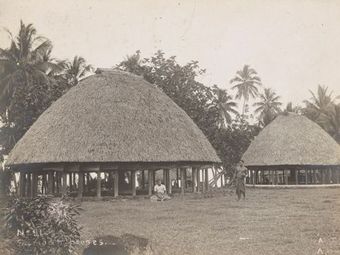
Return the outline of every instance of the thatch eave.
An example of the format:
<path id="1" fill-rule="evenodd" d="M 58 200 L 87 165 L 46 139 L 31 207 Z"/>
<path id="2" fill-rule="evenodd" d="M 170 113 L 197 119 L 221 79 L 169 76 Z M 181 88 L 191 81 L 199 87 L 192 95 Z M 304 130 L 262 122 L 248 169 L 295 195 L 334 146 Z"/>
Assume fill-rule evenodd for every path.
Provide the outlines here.
<path id="1" fill-rule="evenodd" d="M 43 171 L 49 169 L 57 170 L 60 169 L 70 169 L 76 166 L 80 171 L 89 172 L 95 171 L 124 170 L 154 170 L 163 169 L 184 168 L 191 167 L 204 168 L 208 168 L 217 165 L 222 164 L 217 162 L 195 161 L 180 161 L 178 162 L 47 162 L 49 163 L 44 162 L 24 164 L 19 164 L 5 165 L 15 171 L 25 171 L 25 169 L 30 171 L 34 170 L 39 171 Z"/>
<path id="2" fill-rule="evenodd" d="M 340 165 L 336 165 L 338 164 L 334 165 L 246 165 L 246 167 L 250 170 L 265 170 L 263 171 L 272 170 L 302 170 L 309 169 L 307 170 L 320 169 L 340 169 Z"/>

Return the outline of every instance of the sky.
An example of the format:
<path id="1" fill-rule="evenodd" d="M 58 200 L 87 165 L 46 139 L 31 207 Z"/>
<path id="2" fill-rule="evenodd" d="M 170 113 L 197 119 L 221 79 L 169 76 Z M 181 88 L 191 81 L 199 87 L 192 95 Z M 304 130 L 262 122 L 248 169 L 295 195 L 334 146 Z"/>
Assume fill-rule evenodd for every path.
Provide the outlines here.
<path id="1" fill-rule="evenodd" d="M 202 68 L 208 71 L 199 79 L 206 85 L 216 84 L 220 87 L 230 91 L 231 86 L 229 82 L 246 63 L 256 70 L 261 78 L 264 86 L 274 89 L 281 97 L 283 103 L 291 102 L 302 105 L 303 100 L 310 98 L 309 90 L 316 91 L 318 84 L 326 86 L 340 96 L 340 0 L 257 0 L 200 0 L 171 1 L 165 0 L 60 0 L 56 1 L 42 0 L 0 0 L 0 48 L 8 47 L 9 38 L 3 27 L 7 28 L 15 34 L 18 30 L 20 19 L 27 23 L 33 23 L 39 34 L 50 39 L 54 44 L 53 55 L 59 59 L 72 58 L 76 55 L 82 56 L 95 67 L 112 67 L 137 50 L 141 51 L 143 57 L 149 57 L 158 50 L 164 51 L 168 57 L 175 54 L 179 63 L 184 64 L 192 60 L 197 60 Z"/>

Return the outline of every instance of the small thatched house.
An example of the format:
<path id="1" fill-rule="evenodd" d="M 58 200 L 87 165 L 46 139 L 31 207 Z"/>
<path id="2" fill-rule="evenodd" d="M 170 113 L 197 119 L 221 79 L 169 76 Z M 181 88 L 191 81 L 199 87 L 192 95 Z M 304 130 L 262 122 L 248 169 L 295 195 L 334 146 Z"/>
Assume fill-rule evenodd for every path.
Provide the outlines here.
<path id="1" fill-rule="evenodd" d="M 159 89 L 138 76 L 118 71 L 106 71 L 99 69 L 96 74 L 83 80 L 50 106 L 37 120 L 12 150 L 7 161 L 8 166 L 21 173 L 20 181 L 21 195 L 29 194 L 33 195 L 38 192 L 55 193 L 66 192 L 67 188 L 78 193 L 80 197 L 88 190 L 86 185 L 95 180 L 94 186 L 96 190 L 97 196 L 101 196 L 103 175 L 108 179 L 109 186 L 107 190 L 118 196 L 118 184 L 129 184 L 134 196 L 136 192 L 136 171 L 142 170 L 143 188 L 145 183 L 144 170 L 148 170 L 149 194 L 152 190 L 152 179 L 155 170 L 164 169 L 165 173 L 173 168 L 184 168 L 202 169 L 220 161 L 213 148 L 201 131 L 183 110 Z M 97 178 L 93 177 L 90 173 L 97 172 Z"/>
<path id="2" fill-rule="evenodd" d="M 259 184 L 285 184 L 298 184 L 302 183 L 306 184 L 339 183 L 340 179 L 340 147 L 333 138 L 314 122 L 303 116 L 291 113 L 278 116 L 275 120 L 262 130 L 260 134 L 253 141 L 243 156 L 246 165 L 251 171 L 250 183 Z"/>

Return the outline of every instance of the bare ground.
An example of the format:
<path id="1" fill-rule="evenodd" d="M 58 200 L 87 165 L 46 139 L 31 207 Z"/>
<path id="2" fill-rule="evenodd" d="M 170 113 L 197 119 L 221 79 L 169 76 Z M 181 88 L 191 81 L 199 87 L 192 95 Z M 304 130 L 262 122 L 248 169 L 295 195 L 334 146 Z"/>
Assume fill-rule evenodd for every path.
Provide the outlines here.
<path id="1" fill-rule="evenodd" d="M 248 189 L 246 201 L 237 202 L 234 196 L 229 195 L 223 196 L 219 193 L 209 198 L 204 198 L 199 195 L 188 194 L 184 199 L 177 197 L 170 201 L 164 202 L 154 202 L 141 198 L 133 200 L 91 201 L 81 203 L 84 210 L 79 218 L 79 222 L 83 226 L 82 235 L 82 241 L 89 240 L 96 236 L 109 235 L 118 236 L 125 233 L 134 234 L 149 239 L 156 254 L 271 254 L 318 254 L 340 254 L 340 189 L 319 188 L 317 189 Z"/>

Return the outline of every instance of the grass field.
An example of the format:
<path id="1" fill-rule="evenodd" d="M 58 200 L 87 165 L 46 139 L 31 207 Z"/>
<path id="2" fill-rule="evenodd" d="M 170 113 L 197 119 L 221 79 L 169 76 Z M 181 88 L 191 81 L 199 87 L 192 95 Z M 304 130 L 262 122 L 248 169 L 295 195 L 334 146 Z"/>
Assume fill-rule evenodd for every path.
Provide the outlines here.
<path id="1" fill-rule="evenodd" d="M 82 203 L 83 211 L 79 219 L 82 226 L 82 239 L 86 240 L 101 235 L 111 235 L 118 236 L 125 233 L 134 234 L 149 239 L 156 254 L 269 254 L 309 254 L 340 254 L 340 189 L 320 188 L 316 189 L 248 189 L 246 201 L 237 202 L 234 196 L 217 194 L 210 198 L 204 198 L 198 195 L 188 194 L 184 199 L 177 197 L 170 201 L 164 202 L 151 202 L 145 199 L 101 201 L 90 201 Z"/>

